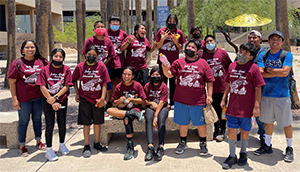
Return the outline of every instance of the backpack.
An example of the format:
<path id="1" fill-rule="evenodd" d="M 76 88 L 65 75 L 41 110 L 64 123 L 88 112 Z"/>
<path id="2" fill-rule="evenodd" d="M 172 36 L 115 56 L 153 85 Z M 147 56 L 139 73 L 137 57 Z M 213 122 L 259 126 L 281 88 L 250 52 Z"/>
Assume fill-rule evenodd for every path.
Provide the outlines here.
<path id="1" fill-rule="evenodd" d="M 17 65 L 18 71 L 20 71 L 21 62 L 21 58 L 18 58 Z M 46 59 L 41 58 L 42 61 L 44 66 L 48 65 L 47 64 L 45 60 Z"/>
<path id="2" fill-rule="evenodd" d="M 290 91 L 293 92 L 295 91 L 296 85 L 296 80 L 294 78 L 294 73 L 292 67 L 291 69 L 288 76 L 289 86 Z M 280 57 L 282 65 L 283 65 L 285 59 L 287 54 L 287 51 L 283 50 L 282 51 L 280 54 Z M 268 56 L 270 52 L 270 50 L 269 50 L 265 52 L 264 51 L 263 58 L 264 63 L 265 63 Z"/>

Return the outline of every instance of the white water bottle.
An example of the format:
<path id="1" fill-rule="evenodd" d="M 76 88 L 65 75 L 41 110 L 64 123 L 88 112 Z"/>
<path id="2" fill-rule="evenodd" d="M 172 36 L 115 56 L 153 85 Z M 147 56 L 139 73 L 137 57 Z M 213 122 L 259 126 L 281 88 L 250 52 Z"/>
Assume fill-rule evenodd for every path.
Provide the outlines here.
<path id="1" fill-rule="evenodd" d="M 170 65 L 170 64 L 166 56 L 161 53 L 159 53 L 159 58 L 163 65 L 165 66 Z"/>

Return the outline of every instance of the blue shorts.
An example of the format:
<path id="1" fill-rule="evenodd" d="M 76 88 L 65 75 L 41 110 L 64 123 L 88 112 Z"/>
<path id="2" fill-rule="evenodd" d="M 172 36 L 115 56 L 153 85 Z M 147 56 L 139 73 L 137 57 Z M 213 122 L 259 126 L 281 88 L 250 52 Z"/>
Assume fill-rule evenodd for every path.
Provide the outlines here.
<path id="1" fill-rule="evenodd" d="M 250 131 L 252 127 L 251 120 L 251 118 L 246 118 L 236 117 L 228 115 L 227 116 L 227 122 L 228 128 L 231 128 L 236 129 L 240 128 L 245 131 Z"/>
<path id="2" fill-rule="evenodd" d="M 107 85 L 107 90 L 108 90 L 112 89 L 111 82 L 108 82 Z M 109 68 L 107 66 L 107 70 L 109 74 Z"/>
<path id="3" fill-rule="evenodd" d="M 201 126 L 206 124 L 205 121 L 203 110 L 203 107 L 204 109 L 205 105 L 198 105 L 194 106 L 182 104 L 175 101 L 174 104 L 174 122 L 180 125 L 189 125 L 191 120 L 194 126 Z"/>

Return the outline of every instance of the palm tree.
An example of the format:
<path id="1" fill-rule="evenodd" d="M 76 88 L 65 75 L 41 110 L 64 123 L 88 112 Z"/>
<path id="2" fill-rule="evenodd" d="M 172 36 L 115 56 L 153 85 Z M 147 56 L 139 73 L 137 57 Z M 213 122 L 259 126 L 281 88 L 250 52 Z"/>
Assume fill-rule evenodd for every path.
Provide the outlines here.
<path id="1" fill-rule="evenodd" d="M 153 1 L 154 6 L 153 4 L 154 8 L 153 6 L 154 10 L 153 8 L 154 12 L 154 35 L 156 35 L 157 31 L 157 10 L 156 10 L 158 5 L 158 1 L 157 0 L 153 0 L 154 2 Z"/>
<path id="2" fill-rule="evenodd" d="M 120 29 L 125 30 L 124 14 L 124 7 L 123 9 L 124 5 L 123 3 L 125 2 L 123 0 L 119 0 L 118 3 L 119 7 L 119 11 L 118 9 L 119 13 L 119 16 L 121 20 L 122 21 L 120 25 Z"/>
<path id="3" fill-rule="evenodd" d="M 16 16 L 16 4 L 15 0 L 8 0 L 7 3 L 7 18 L 9 22 L 8 21 L 7 30 L 7 39 L 8 37 L 7 44 L 7 60 L 6 69 L 8 70 L 11 64 L 16 58 L 16 22 L 15 24 Z M 7 76 L 8 72 L 6 72 L 5 80 L 4 85 L 5 88 L 9 88 L 9 82 L 7 78 Z"/>
<path id="4" fill-rule="evenodd" d="M 81 56 L 81 51 L 83 48 L 85 42 L 84 38 L 83 25 L 82 26 L 83 20 L 83 8 L 82 10 L 83 4 L 82 6 L 83 0 L 76 0 L 76 17 L 77 33 L 77 54 L 78 56 L 77 63 L 84 61 L 84 59 L 82 55 Z"/>
<path id="5" fill-rule="evenodd" d="M 136 7 L 136 24 L 141 23 L 142 23 L 142 19 L 141 8 L 141 0 L 135 0 L 136 4 L 135 3 Z"/>
<path id="6" fill-rule="evenodd" d="M 107 18 L 107 8 L 106 10 L 107 6 L 107 0 L 100 0 L 101 15 L 101 19 L 103 22 L 105 27 L 107 28 L 108 27 Z"/>
<path id="7" fill-rule="evenodd" d="M 49 0 L 46 1 L 47 5 L 46 4 L 47 8 L 48 22 L 48 31 L 49 35 L 48 33 L 49 41 L 49 54 L 51 54 L 51 51 L 55 48 L 54 43 L 54 36 L 53 29 L 52 20 L 51 5 L 51 0 L 47 1 Z"/>
<path id="8" fill-rule="evenodd" d="M 48 25 L 48 12 L 50 7 L 46 4 L 50 4 L 51 2 L 51 0 L 47 0 L 43 1 L 39 0 L 36 0 L 36 42 L 42 56 L 46 58 L 47 57 L 48 57 L 49 50 L 49 46 Z M 44 3 L 43 5 L 41 4 Z M 47 5 L 44 5 L 45 4 Z"/>
<path id="9" fill-rule="evenodd" d="M 169 10 L 173 9 L 174 7 L 174 0 L 168 0 L 167 3 L 168 7 L 169 5 Z M 178 1 L 179 0 L 177 0 L 177 1 Z"/>
<path id="10" fill-rule="evenodd" d="M 125 12 L 124 17 L 125 15 L 126 29 L 126 33 L 129 33 L 129 0 L 125 0 L 125 9 L 124 14 Z"/>
<path id="11" fill-rule="evenodd" d="M 188 0 L 186 3 L 187 9 L 188 27 L 188 31 L 190 31 L 190 30 L 194 25 L 195 27 L 195 13 L 194 0 Z M 189 33 L 188 36 L 189 34 L 189 39 L 191 39 L 191 35 Z"/>
<path id="12" fill-rule="evenodd" d="M 146 24 L 147 28 L 146 26 L 147 31 L 146 34 L 147 34 L 146 36 L 147 38 L 150 42 L 151 44 L 152 36 L 152 0 L 147 0 L 146 11 Z M 151 57 L 152 53 L 147 53 L 147 64 L 149 65 L 151 61 Z"/>
<path id="13" fill-rule="evenodd" d="M 131 25 L 130 26 L 132 31 L 134 27 L 133 16 L 133 4 L 134 0 L 131 0 L 131 14 L 130 12 L 131 16 Z M 131 34 L 129 33 L 128 33 L 126 34 Z"/>

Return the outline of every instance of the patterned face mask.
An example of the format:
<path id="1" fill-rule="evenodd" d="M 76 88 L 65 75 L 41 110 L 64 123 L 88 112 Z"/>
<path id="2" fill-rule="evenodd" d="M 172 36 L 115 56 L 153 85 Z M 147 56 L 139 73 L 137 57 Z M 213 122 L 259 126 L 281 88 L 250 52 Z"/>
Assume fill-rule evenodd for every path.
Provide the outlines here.
<path id="1" fill-rule="evenodd" d="M 246 63 L 247 61 L 247 59 L 248 57 L 242 54 L 238 53 L 237 54 L 237 61 L 240 63 Z"/>

